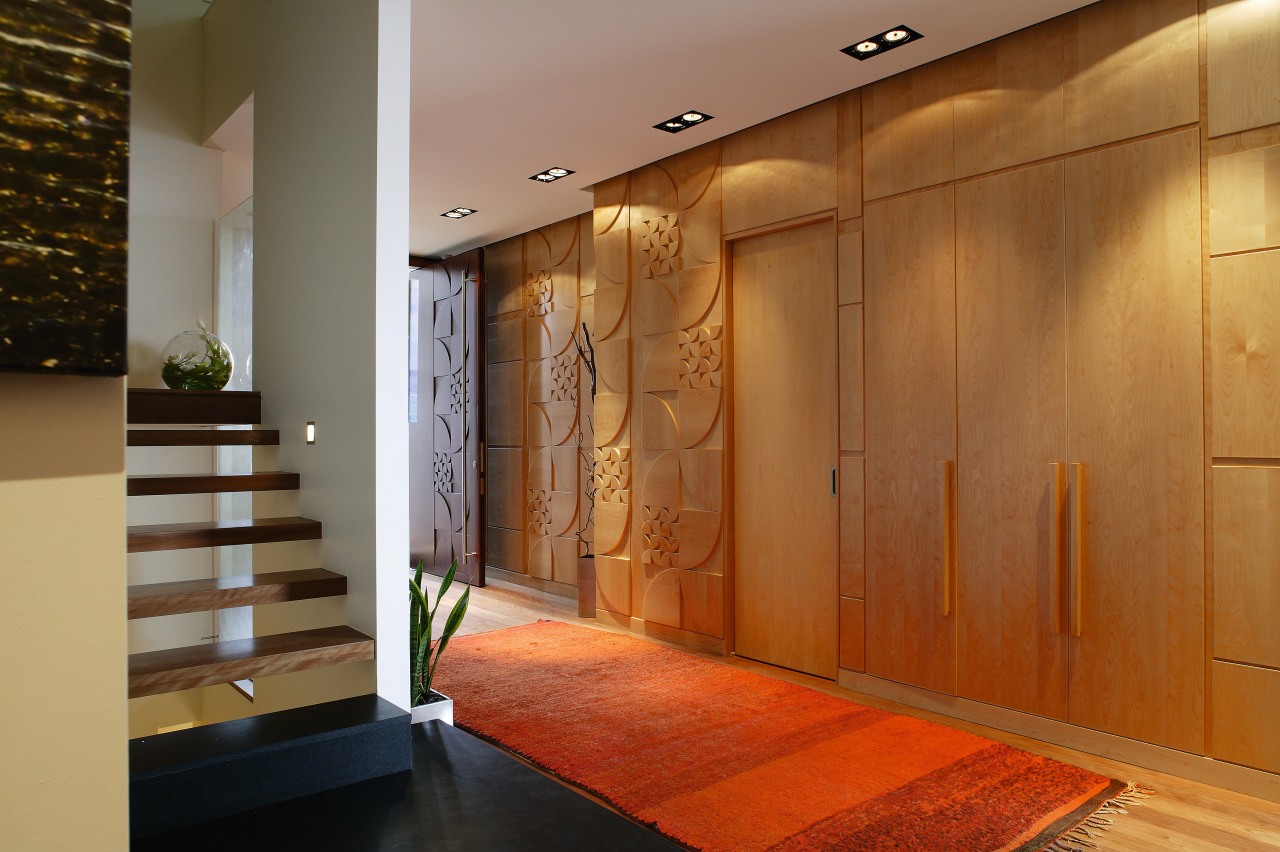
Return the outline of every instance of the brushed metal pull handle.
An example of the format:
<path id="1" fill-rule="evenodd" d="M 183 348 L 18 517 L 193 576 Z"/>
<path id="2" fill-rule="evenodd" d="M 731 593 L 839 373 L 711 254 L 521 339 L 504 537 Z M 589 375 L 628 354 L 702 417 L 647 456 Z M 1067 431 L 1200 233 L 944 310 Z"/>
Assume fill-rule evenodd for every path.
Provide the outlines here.
<path id="1" fill-rule="evenodd" d="M 1050 601 L 1053 633 L 1064 633 L 1063 607 L 1065 600 L 1062 587 L 1065 580 L 1064 554 L 1067 489 L 1067 472 L 1065 463 L 1051 463 L 1052 475 L 1052 496 L 1049 521 Z"/>
<path id="2" fill-rule="evenodd" d="M 1083 463 L 1072 463 L 1074 483 L 1073 502 L 1073 539 L 1074 561 L 1072 621 L 1072 634 L 1076 637 L 1082 636 L 1083 622 L 1083 597 L 1082 588 L 1086 557 L 1084 544 L 1085 532 L 1085 519 L 1084 514 L 1086 509 L 1085 490 L 1085 473 Z"/>
<path id="3" fill-rule="evenodd" d="M 941 508 L 943 516 L 943 574 L 942 613 L 944 617 L 950 616 L 955 564 L 955 533 L 953 519 L 954 461 L 941 461 L 942 472 L 941 499 Z"/>
<path id="4" fill-rule="evenodd" d="M 838 496 L 837 491 L 837 467 L 831 467 L 831 496 Z"/>

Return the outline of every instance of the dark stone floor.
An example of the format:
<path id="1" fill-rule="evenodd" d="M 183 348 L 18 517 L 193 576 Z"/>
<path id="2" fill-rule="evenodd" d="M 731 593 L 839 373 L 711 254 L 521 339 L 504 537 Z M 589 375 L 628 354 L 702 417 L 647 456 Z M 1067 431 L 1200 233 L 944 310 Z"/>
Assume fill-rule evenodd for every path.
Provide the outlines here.
<path id="1" fill-rule="evenodd" d="M 672 850 L 682 848 L 580 795 L 465 732 L 435 721 L 413 727 L 414 772 L 385 777 L 136 841 L 132 848 L 141 852 L 212 850 L 219 852 L 250 850 L 313 850 L 319 852 L 402 850 L 511 850 L 619 850 Z"/>

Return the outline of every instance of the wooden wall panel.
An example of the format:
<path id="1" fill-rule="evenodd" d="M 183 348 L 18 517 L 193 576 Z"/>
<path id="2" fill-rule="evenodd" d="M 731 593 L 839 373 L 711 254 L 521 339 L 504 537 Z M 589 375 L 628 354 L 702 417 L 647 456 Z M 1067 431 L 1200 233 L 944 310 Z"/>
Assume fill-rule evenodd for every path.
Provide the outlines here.
<path id="1" fill-rule="evenodd" d="M 839 410 L 840 450 L 845 451 L 862 451 L 865 446 L 864 407 L 863 306 L 854 304 L 839 307 Z"/>
<path id="2" fill-rule="evenodd" d="M 970 698 L 1057 719 L 1066 717 L 1065 551 L 1057 505 L 1056 463 L 1065 476 L 1067 407 L 1063 163 L 1054 162 L 959 185 L 956 189 L 958 391 L 959 395 L 958 516 L 959 528 L 957 606 L 962 615 L 959 633 L 959 694 Z"/>
<path id="3" fill-rule="evenodd" d="M 518 314 L 504 319 L 491 321 L 486 324 L 486 334 L 485 357 L 487 363 L 496 363 L 519 360 L 524 354 L 524 322 Z"/>
<path id="4" fill-rule="evenodd" d="M 864 199 L 868 201 L 909 190 L 943 183 L 954 178 L 954 83 L 955 57 L 947 57 L 924 66 L 909 70 L 867 86 L 862 91 Z"/>
<path id="5" fill-rule="evenodd" d="M 955 225 L 953 188 L 948 187 L 866 206 L 865 251 L 866 486 L 866 664 L 868 673 L 954 695 L 956 687 L 956 621 L 945 571 L 946 520 L 941 495 L 946 481 L 941 463 L 956 461 Z"/>
<path id="6" fill-rule="evenodd" d="M 1276 726 L 1276 708 L 1280 706 L 1280 671 L 1216 661 L 1213 665 L 1213 701 L 1215 709 L 1212 733 L 1213 757 L 1273 772 L 1280 772 L 1280 740 Z"/>
<path id="7" fill-rule="evenodd" d="M 485 391 L 486 417 L 486 444 L 491 447 L 523 447 L 524 415 L 524 400 L 523 387 L 524 383 L 523 362 L 516 361 L 488 365 Z"/>
<path id="8" fill-rule="evenodd" d="M 837 185 L 838 219 L 843 220 L 862 216 L 862 148 L 861 89 L 847 93 L 837 98 Z"/>
<path id="9" fill-rule="evenodd" d="M 525 573 L 524 550 L 524 536 L 522 530 L 490 526 L 486 527 L 485 552 L 486 565 L 517 573 Z"/>
<path id="10" fill-rule="evenodd" d="M 515 237 L 486 247 L 484 253 L 485 288 L 486 294 L 486 316 L 493 317 L 506 315 L 520 310 L 522 306 L 522 291 L 524 279 L 523 237 Z"/>
<path id="11" fill-rule="evenodd" d="M 1280 247 L 1280 145 L 1209 159 L 1210 251 L 1216 255 Z"/>
<path id="12" fill-rule="evenodd" d="M 523 450 L 519 448 L 497 448 L 491 447 L 486 449 L 486 493 L 487 523 L 491 526 L 519 530 L 523 524 L 524 507 Z"/>
<path id="13" fill-rule="evenodd" d="M 838 270 L 838 301 L 841 306 L 863 302 L 863 245 L 862 220 L 846 220 L 839 222 L 837 244 Z"/>
<path id="14" fill-rule="evenodd" d="M 1280 668 L 1280 632 L 1277 628 L 1276 614 L 1280 612 L 1280 468 L 1248 467 L 1215 467 L 1213 473 L 1214 525 L 1214 602 L 1213 656 L 1220 659 Z"/>
<path id="15" fill-rule="evenodd" d="M 1197 0 L 1109 0 L 1079 9 L 1067 19 L 1064 35 L 1064 98 L 1067 150 L 1082 149 L 1199 121 L 1199 33 Z"/>
<path id="16" fill-rule="evenodd" d="M 1208 87 L 1209 135 L 1214 136 L 1280 123 L 1280 14 L 1272 1 L 1208 0 Z"/>
<path id="17" fill-rule="evenodd" d="M 729 234 L 837 207 L 837 102 L 830 99 L 736 133 L 723 140 L 723 232 Z"/>
<path id="18" fill-rule="evenodd" d="M 1083 501 L 1076 570 L 1078 581 L 1069 694 L 1070 722 L 1193 752 L 1203 750 L 1205 690 L 1203 328 L 1199 130 L 1190 130 L 1067 160 L 1067 293 L 1069 390 L 1068 461 L 1083 465 L 1083 480 L 1071 485 Z"/>
<path id="19" fill-rule="evenodd" d="M 1263 458 L 1280 458 L 1280 250 L 1215 258 L 1211 262 L 1213 449 L 1214 456 Z"/>
<path id="20" fill-rule="evenodd" d="M 865 595 L 865 459 L 861 457 L 845 456 L 840 459 L 839 484 L 840 505 L 839 510 L 840 538 L 840 595 L 862 599 Z"/>
<path id="21" fill-rule="evenodd" d="M 855 671 L 863 671 L 865 667 L 864 627 L 865 623 L 865 600 L 841 597 L 840 602 L 840 668 Z"/>
<path id="22" fill-rule="evenodd" d="M 1054 156 L 1065 151 L 1063 100 L 1063 36 L 1068 18 L 1060 18 L 1009 35 L 957 55 L 954 69 L 955 177 L 964 177 Z"/>

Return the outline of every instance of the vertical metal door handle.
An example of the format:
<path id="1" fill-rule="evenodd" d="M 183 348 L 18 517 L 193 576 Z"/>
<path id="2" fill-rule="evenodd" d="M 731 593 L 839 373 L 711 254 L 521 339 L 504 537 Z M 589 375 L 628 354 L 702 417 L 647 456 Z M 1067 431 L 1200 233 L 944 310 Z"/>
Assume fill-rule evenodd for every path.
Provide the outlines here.
<path id="1" fill-rule="evenodd" d="M 1049 544 L 1050 584 L 1049 595 L 1053 633 L 1060 633 L 1064 631 L 1062 612 L 1065 599 L 1063 592 L 1063 584 L 1065 580 L 1064 562 L 1065 528 L 1065 515 L 1067 491 L 1067 472 L 1065 463 L 1051 463 L 1052 477 L 1052 495 L 1050 505 L 1049 528 Z"/>
<path id="2" fill-rule="evenodd" d="M 1083 463 L 1075 463 L 1071 465 L 1074 473 L 1073 514 L 1073 539 L 1074 561 L 1072 624 L 1072 634 L 1076 637 L 1081 637 L 1083 620 L 1082 605 L 1083 598 L 1082 585 L 1085 570 L 1086 556 L 1084 544 L 1084 532 L 1086 503 L 1085 498 L 1085 475 Z"/>
<path id="3" fill-rule="evenodd" d="M 837 467 L 831 467 L 831 494 L 833 497 L 837 496 Z"/>
<path id="4" fill-rule="evenodd" d="M 942 613 L 944 617 L 951 615 L 951 604 L 954 569 L 955 533 L 953 521 L 953 499 L 954 461 L 940 461 L 942 469 L 941 508 L 943 519 L 943 561 Z"/>

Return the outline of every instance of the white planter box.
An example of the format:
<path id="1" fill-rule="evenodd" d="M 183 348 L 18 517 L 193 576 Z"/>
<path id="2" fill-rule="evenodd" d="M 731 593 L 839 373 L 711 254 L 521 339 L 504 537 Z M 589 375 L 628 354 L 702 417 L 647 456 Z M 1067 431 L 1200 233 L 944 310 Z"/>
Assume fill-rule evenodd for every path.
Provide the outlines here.
<path id="1" fill-rule="evenodd" d="M 446 724 L 453 725 L 453 714 L 454 700 L 432 690 L 433 694 L 442 696 L 439 700 L 411 708 L 411 725 L 431 720 L 440 720 Z"/>

